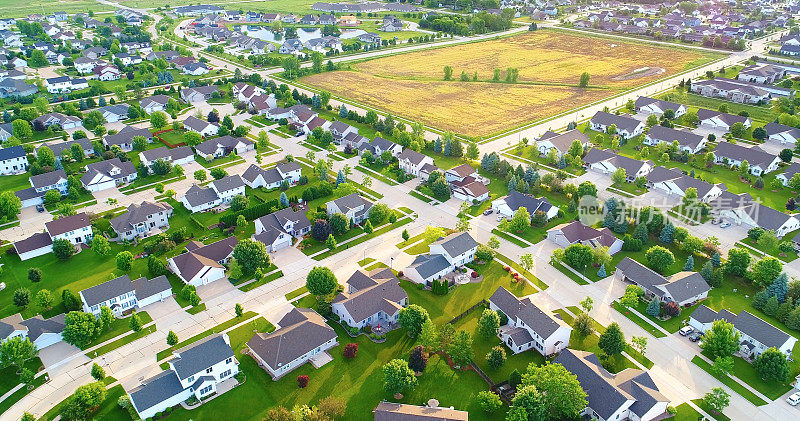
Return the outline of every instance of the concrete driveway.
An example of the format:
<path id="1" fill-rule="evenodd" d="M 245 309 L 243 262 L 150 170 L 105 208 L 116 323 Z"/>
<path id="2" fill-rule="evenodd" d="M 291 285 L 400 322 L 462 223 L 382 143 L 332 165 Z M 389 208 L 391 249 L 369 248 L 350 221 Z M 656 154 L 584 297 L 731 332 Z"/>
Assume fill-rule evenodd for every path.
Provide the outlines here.
<path id="1" fill-rule="evenodd" d="M 233 285 L 232 285 L 226 276 L 212 283 L 197 287 L 197 293 L 203 301 L 207 301 L 218 296 L 232 291 L 237 288 Z"/>
<path id="2" fill-rule="evenodd" d="M 39 351 L 39 356 L 46 370 L 50 372 L 51 376 L 54 376 L 56 372 L 75 365 L 81 365 L 90 360 L 87 356 L 79 355 L 83 352 L 78 348 L 63 341 L 60 341 Z"/>
<path id="3" fill-rule="evenodd" d="M 168 317 L 173 314 L 181 311 L 181 308 L 173 297 L 169 297 L 163 301 L 154 303 L 146 306 L 145 311 L 151 316 L 153 320 L 157 320 L 163 318 Z"/>

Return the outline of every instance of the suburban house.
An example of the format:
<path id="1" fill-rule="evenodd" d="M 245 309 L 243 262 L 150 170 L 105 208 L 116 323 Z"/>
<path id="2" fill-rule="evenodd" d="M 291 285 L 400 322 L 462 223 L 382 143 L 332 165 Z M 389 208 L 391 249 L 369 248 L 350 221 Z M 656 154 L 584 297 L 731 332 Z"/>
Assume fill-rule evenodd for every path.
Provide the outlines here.
<path id="1" fill-rule="evenodd" d="M 255 142 L 246 138 L 235 138 L 229 135 L 207 140 L 195 146 L 196 153 L 208 161 L 223 157 L 235 152 L 238 156 L 246 152 L 255 150 Z"/>
<path id="2" fill-rule="evenodd" d="M 33 206 L 43 203 L 43 198 L 47 191 L 52 190 L 57 190 L 63 196 L 68 193 L 68 181 L 65 171 L 62 169 L 29 177 L 29 181 L 32 187 L 15 192 L 15 195 L 21 199 L 23 207 Z"/>
<path id="3" fill-rule="evenodd" d="M 4 148 L 0 148 L 0 175 L 11 175 L 21 173 L 27 171 L 28 165 L 27 155 L 22 145 L 15 146 Z"/>
<path id="4" fill-rule="evenodd" d="M 301 168 L 300 163 L 294 162 L 280 162 L 274 167 L 266 170 L 253 163 L 241 176 L 246 185 L 252 188 L 258 188 L 262 187 L 268 189 L 278 188 L 284 181 L 291 185 L 297 183 L 301 175 Z"/>
<path id="5" fill-rule="evenodd" d="M 148 97 L 144 98 L 139 101 L 140 106 L 146 113 L 151 114 L 158 111 L 164 111 L 168 102 L 172 98 L 166 95 L 155 95 Z"/>
<path id="6" fill-rule="evenodd" d="M 166 276 L 162 275 L 150 280 L 143 277 L 132 281 L 127 274 L 78 292 L 83 306 L 83 311 L 100 317 L 102 307 L 108 307 L 118 317 L 156 302 L 163 301 L 172 295 L 172 288 Z"/>
<path id="7" fill-rule="evenodd" d="M 92 163 L 86 166 L 86 173 L 81 177 L 81 181 L 85 189 L 91 192 L 97 192 L 111 188 L 134 181 L 138 175 L 136 169 L 130 161 L 121 162 L 119 158 L 113 158 L 113 159 Z"/>
<path id="8" fill-rule="evenodd" d="M 184 128 L 188 130 L 196 132 L 200 134 L 204 137 L 213 136 L 217 134 L 219 130 L 219 125 L 205 121 L 193 116 L 188 116 L 183 122 Z"/>
<path id="9" fill-rule="evenodd" d="M 195 160 L 194 153 L 190 146 L 182 146 L 171 149 L 165 146 L 164 146 L 154 149 L 149 149 L 139 153 L 140 162 L 152 170 L 153 163 L 159 160 L 163 160 L 169 162 L 173 165 L 184 165 Z"/>
<path id="10" fill-rule="evenodd" d="M 629 283 L 635 284 L 643 289 L 647 297 L 664 302 L 675 302 L 681 307 L 689 305 L 706 298 L 710 289 L 709 285 L 698 272 L 682 271 L 668 277 L 664 277 L 647 267 L 629 257 L 625 257 L 617 264 L 614 278 Z"/>
<path id="11" fill-rule="evenodd" d="M 34 344 L 37 349 L 41 350 L 62 340 L 62 333 L 65 327 L 65 312 L 44 320 L 43 315 L 37 315 L 24 321 L 20 312 L 16 314 L 0 319 L 0 343 L 15 337 L 19 337 L 23 339 L 27 339 Z"/>
<path id="12" fill-rule="evenodd" d="M 127 211 L 114 218 L 109 221 L 112 228 L 117 234 L 119 240 L 128 241 L 138 237 L 146 237 L 151 235 L 151 230 L 158 229 L 164 232 L 169 226 L 169 218 L 173 212 L 173 208 L 169 203 L 163 202 L 152 202 L 144 201 L 138 205 L 134 203 L 127 207 Z"/>
<path id="13" fill-rule="evenodd" d="M 626 174 L 626 181 L 633 182 L 636 178 L 646 176 L 652 169 L 655 164 L 651 161 L 642 161 L 638 160 L 614 153 L 613 151 L 604 149 L 592 148 L 586 154 L 583 158 L 584 165 L 590 169 L 606 174 L 611 174 L 620 168 L 624 169 Z"/>
<path id="14" fill-rule="evenodd" d="M 45 79 L 44 85 L 47 91 L 52 94 L 67 93 L 76 90 L 85 89 L 89 87 L 88 82 L 82 78 L 72 78 L 68 76 L 58 76 L 60 77 L 49 78 Z"/>
<path id="15" fill-rule="evenodd" d="M 629 116 L 612 114 L 607 112 L 599 111 L 594 115 L 590 121 L 590 129 L 596 131 L 607 133 L 608 128 L 612 126 L 616 126 L 616 133 L 622 137 L 628 139 L 639 135 L 643 133 L 645 127 L 645 123 Z"/>
<path id="16" fill-rule="evenodd" d="M 702 96 L 724 98 L 733 102 L 747 104 L 762 104 L 767 103 L 774 97 L 794 97 L 794 90 L 775 86 L 765 85 L 744 80 L 720 78 L 706 80 L 700 80 L 692 83 L 691 88 L 692 91 Z"/>
<path id="17" fill-rule="evenodd" d="M 800 129 L 770 121 L 764 128 L 767 134 L 767 139 L 771 141 L 778 142 L 783 145 L 789 143 L 796 144 L 800 136 Z"/>
<path id="18" fill-rule="evenodd" d="M 662 166 L 657 166 L 646 176 L 649 188 L 653 189 L 657 189 L 669 195 L 677 195 L 683 197 L 689 188 L 696 188 L 699 201 L 707 203 L 719 197 L 727 188 L 724 183 L 712 184 L 706 181 L 691 177 L 685 174 L 679 168 L 673 168 L 669 169 Z"/>
<path id="19" fill-rule="evenodd" d="M 593 248 L 602 247 L 608 247 L 608 251 L 609 255 L 613 255 L 620 251 L 624 242 L 615 236 L 609 228 L 605 227 L 598 230 L 592 227 L 585 225 L 579 221 L 572 221 L 572 222 L 561 224 L 554 227 L 547 231 L 547 239 L 554 242 L 561 247 L 565 248 L 573 244 L 578 244 L 587 245 Z"/>
<path id="20" fill-rule="evenodd" d="M 117 103 L 119 104 L 109 105 L 105 106 L 98 109 L 102 114 L 106 121 L 110 123 L 116 122 L 128 119 L 128 111 L 131 105 L 124 103 Z"/>
<path id="21" fill-rule="evenodd" d="M 247 343 L 247 351 L 273 379 L 277 380 L 303 364 L 310 362 L 316 369 L 333 360 L 328 350 L 338 345 L 336 331 L 328 325 L 323 317 L 312 309 L 302 308 L 292 308 L 278 323 L 278 329 L 270 333 L 256 333 Z"/>
<path id="22" fill-rule="evenodd" d="M 457 268 L 473 261 L 479 244 L 466 232 L 460 232 L 451 234 L 431 244 L 429 254 L 418 255 L 411 264 L 404 270 L 404 275 L 413 282 L 429 286 L 433 280 L 439 279 L 453 271 Z"/>
<path id="23" fill-rule="evenodd" d="M 399 312 L 402 308 L 409 304 L 407 294 L 400 286 L 398 280 L 389 268 L 384 267 L 368 271 L 359 269 L 346 281 L 344 290 L 337 295 L 332 302 L 332 312 L 340 318 L 342 322 L 356 329 L 361 329 L 367 326 L 378 327 L 388 330 L 398 322 Z"/>
<path id="24" fill-rule="evenodd" d="M 418 176 L 421 168 L 427 164 L 433 166 L 434 164 L 433 158 L 408 148 L 406 148 L 397 156 L 398 160 L 399 168 L 404 171 L 407 175 Z"/>
<path id="25" fill-rule="evenodd" d="M 737 195 L 725 190 L 721 196 L 711 202 L 711 213 L 738 225 L 744 224 L 753 227 L 759 227 L 766 230 L 771 230 L 775 232 L 776 236 L 781 237 L 790 232 L 800 228 L 800 219 L 754 201 L 750 194 L 744 193 Z"/>
<path id="26" fill-rule="evenodd" d="M 80 118 L 66 114 L 54 112 L 55 113 L 49 113 L 38 117 L 31 122 L 34 127 L 39 124 L 46 128 L 53 126 L 59 127 L 65 130 L 82 127 L 82 122 Z"/>
<path id="27" fill-rule="evenodd" d="M 646 135 L 642 143 L 648 145 L 654 146 L 660 143 L 665 143 L 672 146 L 673 142 L 678 142 L 679 150 L 685 151 L 691 154 L 697 154 L 704 148 L 707 142 L 706 137 L 695 134 L 687 130 L 679 130 L 658 125 L 654 125 Z"/>
<path id="28" fill-rule="evenodd" d="M 489 308 L 507 316 L 508 322 L 499 328 L 498 335 L 503 343 L 515 354 L 534 348 L 539 353 L 546 357 L 559 353 L 569 345 L 572 328 L 557 316 L 549 314 L 538 307 L 528 298 L 520 299 L 501 286 L 493 294 L 489 299 Z"/>
<path id="29" fill-rule="evenodd" d="M 137 136 L 144 137 L 148 143 L 153 143 L 153 136 L 148 128 L 136 128 L 127 125 L 118 132 L 112 135 L 108 134 L 103 137 L 103 144 L 109 148 L 116 146 L 125 152 L 133 151 L 133 138 Z"/>
<path id="30" fill-rule="evenodd" d="M 751 174 L 758 176 L 772 172 L 778 169 L 781 159 L 776 155 L 770 154 L 758 146 L 747 147 L 724 141 L 719 143 L 713 152 L 715 159 L 715 163 L 727 165 L 731 167 L 739 167 L 743 161 L 747 161 L 749 165 L 749 169 Z"/>
<path id="31" fill-rule="evenodd" d="M 642 370 L 627 368 L 616 374 L 609 373 L 602 365 L 598 357 L 591 352 L 565 349 L 552 362 L 561 365 L 568 371 L 575 375 L 581 386 L 587 394 L 587 406 L 582 412 L 582 416 L 588 419 L 654 421 L 672 417 L 667 411 L 670 402 L 659 390 L 657 386 L 648 373 Z"/>
<path id="32" fill-rule="evenodd" d="M 754 83 L 767 84 L 773 84 L 786 76 L 786 68 L 765 63 L 757 63 L 745 67 L 741 69 L 736 77 L 736 79 Z"/>
<path id="33" fill-rule="evenodd" d="M 350 194 L 326 203 L 327 213 L 329 217 L 336 213 L 344 214 L 348 220 L 353 221 L 356 225 L 361 223 L 369 218 L 369 213 L 373 205 L 373 203 L 362 197 L 357 193 L 352 193 Z"/>
<path id="34" fill-rule="evenodd" d="M 739 354 L 746 358 L 754 359 L 770 348 L 774 347 L 785 355 L 790 357 L 797 340 L 796 338 L 758 317 L 744 310 L 737 315 L 725 309 L 717 312 L 702 304 L 692 314 L 689 319 L 689 325 L 703 333 L 707 332 L 716 320 L 723 320 L 731 323 L 740 335 L 740 347 Z"/>
<path id="35" fill-rule="evenodd" d="M 522 207 L 526 208 L 532 218 L 538 212 L 544 212 L 549 220 L 557 216 L 559 208 L 551 204 L 544 196 L 537 198 L 531 195 L 512 190 L 508 195 L 502 198 L 494 200 L 491 207 L 498 215 L 510 220 L 518 209 Z"/>
<path id="36" fill-rule="evenodd" d="M 225 204 L 230 203 L 234 196 L 245 194 L 245 183 L 239 175 L 230 175 L 221 179 L 213 181 L 206 186 L 192 185 L 179 200 L 193 213 L 203 211 Z"/>
<path id="37" fill-rule="evenodd" d="M 304 211 L 296 211 L 288 207 L 262 217 L 255 220 L 255 231 L 253 239 L 266 245 L 268 251 L 273 252 L 292 245 L 294 238 L 299 238 L 311 231 L 311 223 L 306 215 Z"/>
<path id="38" fill-rule="evenodd" d="M 468 421 L 468 412 L 453 409 L 452 407 L 448 408 L 435 406 L 419 406 L 381 401 L 373 411 L 374 417 L 374 421 Z"/>
<path id="39" fill-rule="evenodd" d="M 749 128 L 753 121 L 748 117 L 736 115 L 704 109 L 699 109 L 697 113 L 698 119 L 701 127 L 713 129 L 722 130 L 726 132 L 730 131 L 731 126 L 737 123 L 742 123 L 745 128 Z"/>
<path id="40" fill-rule="evenodd" d="M 197 241 L 191 241 L 186 245 L 187 252 L 169 259 L 168 264 L 169 269 L 175 274 L 186 284 L 196 286 L 208 284 L 224 277 L 225 268 L 222 264 L 227 264 L 233 254 L 233 250 L 238 241 L 235 235 L 206 245 Z"/>
<path id="41" fill-rule="evenodd" d="M 547 156 L 550 152 L 550 150 L 555 150 L 559 158 L 567 153 L 570 147 L 574 142 L 575 140 L 579 141 L 582 147 L 585 148 L 590 145 L 590 141 L 587 135 L 574 128 L 562 134 L 559 134 L 549 130 L 538 139 L 535 143 L 537 149 L 541 156 Z"/>
<path id="42" fill-rule="evenodd" d="M 377 136 L 371 141 L 362 143 L 357 146 L 361 154 L 368 150 L 374 157 L 380 157 L 385 152 L 389 152 L 392 157 L 398 157 L 404 151 L 402 146 L 378 136 Z"/>
<path id="43" fill-rule="evenodd" d="M 191 62 L 182 66 L 182 73 L 195 76 L 203 75 L 209 73 L 210 70 L 206 64 L 202 62 Z"/>
<path id="44" fill-rule="evenodd" d="M 141 419 L 149 419 L 162 412 L 187 400 L 191 397 L 201 400 L 218 392 L 221 383 L 239 383 L 233 378 L 239 371 L 239 363 L 235 356 L 227 334 L 221 333 L 206 338 L 173 352 L 172 359 L 168 360 L 169 369 L 148 379 L 142 381 L 140 386 L 128 391 L 131 404 Z M 231 390 L 229 386 L 223 390 Z"/>
<path id="45" fill-rule="evenodd" d="M 14 247 L 21 260 L 26 260 L 52 252 L 53 241 L 57 239 L 65 239 L 70 241 L 74 245 L 82 244 L 87 245 L 90 243 L 93 237 L 91 222 L 85 213 L 77 213 L 79 214 L 64 217 L 50 221 L 45 223 L 45 232 L 36 233 L 25 239 L 14 243 Z"/>
<path id="46" fill-rule="evenodd" d="M 794 175 L 800 172 L 800 163 L 795 162 L 786 167 L 783 173 L 776 175 L 776 179 L 782 182 L 783 186 L 788 186 L 788 182 L 792 179 Z"/>
<path id="47" fill-rule="evenodd" d="M 673 110 L 675 119 L 676 118 L 680 117 L 686 113 L 687 109 L 685 105 L 658 99 L 641 96 L 634 102 L 635 109 L 637 112 L 648 115 L 652 114 L 661 117 L 666 110 Z"/>
<path id="48" fill-rule="evenodd" d="M 218 85 L 208 85 L 206 86 L 201 86 L 193 88 L 182 88 L 180 95 L 182 100 L 187 103 L 190 104 L 205 102 L 209 99 L 211 99 L 213 94 L 218 91 Z"/>

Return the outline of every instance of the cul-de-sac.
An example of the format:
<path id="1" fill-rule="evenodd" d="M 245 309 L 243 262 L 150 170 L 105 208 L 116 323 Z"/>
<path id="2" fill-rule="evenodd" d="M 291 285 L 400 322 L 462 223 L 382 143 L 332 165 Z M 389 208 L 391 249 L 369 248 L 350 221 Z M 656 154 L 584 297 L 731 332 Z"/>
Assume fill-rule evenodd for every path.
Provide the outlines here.
<path id="1" fill-rule="evenodd" d="M 708 421 L 800 420 L 800 0 L 213 0 L 0 0 L 0 421 L 481 421 Z"/>

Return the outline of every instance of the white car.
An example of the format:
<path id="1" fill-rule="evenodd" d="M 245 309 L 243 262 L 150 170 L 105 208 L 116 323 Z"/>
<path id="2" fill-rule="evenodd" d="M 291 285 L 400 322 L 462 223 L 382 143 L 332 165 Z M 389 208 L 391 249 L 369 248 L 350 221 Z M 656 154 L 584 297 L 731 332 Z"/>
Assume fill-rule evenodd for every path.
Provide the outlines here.
<path id="1" fill-rule="evenodd" d="M 680 335 L 683 336 L 687 336 L 691 334 L 694 330 L 693 327 L 689 326 L 685 326 L 679 330 Z"/>
<path id="2" fill-rule="evenodd" d="M 720 223 L 720 228 L 724 229 L 732 225 L 731 224 L 731 223 L 727 221 Z"/>
<path id="3" fill-rule="evenodd" d="M 797 392 L 787 397 L 786 401 L 792 406 L 797 406 L 800 402 L 800 392 Z"/>

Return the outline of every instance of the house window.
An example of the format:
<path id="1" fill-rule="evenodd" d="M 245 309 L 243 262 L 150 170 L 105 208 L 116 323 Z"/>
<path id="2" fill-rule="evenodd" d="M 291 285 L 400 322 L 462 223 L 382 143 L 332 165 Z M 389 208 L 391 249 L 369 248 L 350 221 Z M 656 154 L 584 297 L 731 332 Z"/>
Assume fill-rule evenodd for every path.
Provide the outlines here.
<path id="1" fill-rule="evenodd" d="M 213 367 L 210 367 L 206 369 L 206 372 L 207 374 L 212 372 L 213 371 Z"/>
<path id="2" fill-rule="evenodd" d="M 231 375 L 232 371 L 231 369 L 228 369 L 221 374 L 220 378 L 225 378 Z"/>
<path id="3" fill-rule="evenodd" d="M 194 376 L 190 376 L 187 380 L 188 383 L 192 383 L 193 382 L 195 378 Z"/>
<path id="4" fill-rule="evenodd" d="M 233 358 L 232 357 L 228 357 L 230 358 L 227 358 L 225 362 L 226 364 L 230 364 L 231 363 Z"/>
<path id="5" fill-rule="evenodd" d="M 210 385 L 201 389 L 199 393 L 201 394 L 199 395 L 204 395 L 212 391 L 213 386 L 211 385 Z"/>

